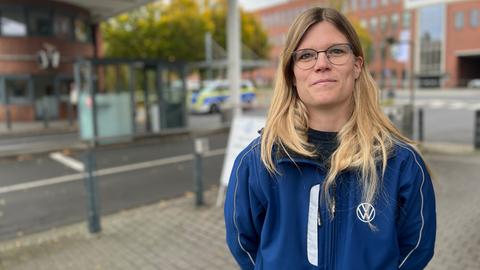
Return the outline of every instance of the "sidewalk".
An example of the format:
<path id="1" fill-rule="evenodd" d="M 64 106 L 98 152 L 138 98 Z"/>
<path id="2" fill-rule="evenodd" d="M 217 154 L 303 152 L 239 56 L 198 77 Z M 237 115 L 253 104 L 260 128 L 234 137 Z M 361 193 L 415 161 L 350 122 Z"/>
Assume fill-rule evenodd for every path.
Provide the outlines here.
<path id="1" fill-rule="evenodd" d="M 193 206 L 194 198 L 190 195 L 102 217 L 103 232 L 96 236 L 88 235 L 86 223 L 77 224 L 28 236 L 22 236 L 6 242 L 0 242 L 0 270 L 40 269 L 71 269 L 79 270 L 92 269 L 146 269 L 186 270 L 197 269 L 238 269 L 230 255 L 225 243 L 225 232 L 223 222 L 223 209 L 213 206 L 217 190 L 213 189 L 205 193 L 206 206 L 197 209 Z M 480 270 L 480 213 L 479 180 L 480 156 L 478 152 L 463 154 L 427 154 L 426 159 L 432 169 L 436 187 L 438 223 L 437 244 L 434 258 L 426 270 Z"/>
<path id="2" fill-rule="evenodd" d="M 89 234 L 85 223 L 77 224 L 11 240 L 7 242 L 0 243 L 0 270 L 16 269 L 35 270 L 75 269 L 82 270 L 110 270 L 123 269 L 127 270 L 172 269 L 207 269 L 220 270 L 237 269 L 225 243 L 225 231 L 223 223 L 223 208 L 214 207 L 217 189 L 212 189 L 205 193 L 206 206 L 197 209 L 194 205 L 194 199 L 191 195 L 138 208 L 107 216 L 102 218 L 103 231 L 98 235 L 93 236 Z"/>

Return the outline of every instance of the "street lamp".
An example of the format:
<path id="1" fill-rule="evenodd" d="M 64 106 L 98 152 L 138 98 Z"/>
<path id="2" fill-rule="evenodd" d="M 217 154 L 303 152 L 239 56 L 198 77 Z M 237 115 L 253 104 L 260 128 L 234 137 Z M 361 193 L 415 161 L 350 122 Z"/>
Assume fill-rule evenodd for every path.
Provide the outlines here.
<path id="1" fill-rule="evenodd" d="M 399 46 L 404 45 L 408 45 L 409 49 L 409 58 L 398 60 L 406 63 L 409 62 L 409 89 L 410 95 L 409 99 L 409 104 L 404 107 L 404 121 L 403 128 L 405 132 L 408 137 L 413 138 L 413 133 L 414 111 L 414 43 L 411 38 L 406 38 L 406 36 L 410 36 L 409 32 L 408 34 L 402 34 L 399 41 L 392 37 L 385 38 L 385 43 L 389 45 Z M 382 77 L 382 85 L 383 81 L 384 77 Z M 384 52 L 385 48 L 384 47 L 383 54 Z M 385 60 L 383 58 L 383 63 Z"/>
<path id="2" fill-rule="evenodd" d="M 382 92 L 385 90 L 386 84 L 385 82 L 386 78 L 386 71 L 387 73 L 386 67 L 387 51 L 387 47 L 388 47 L 395 43 L 395 38 L 391 36 L 388 36 L 382 41 L 381 46 L 381 75 L 380 88 Z M 383 97 L 383 93 L 381 96 Z"/>

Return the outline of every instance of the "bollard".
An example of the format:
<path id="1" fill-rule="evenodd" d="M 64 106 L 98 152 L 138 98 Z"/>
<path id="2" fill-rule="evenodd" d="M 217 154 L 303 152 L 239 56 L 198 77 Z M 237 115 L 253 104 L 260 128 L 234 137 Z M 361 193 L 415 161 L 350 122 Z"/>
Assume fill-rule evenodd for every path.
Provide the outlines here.
<path id="1" fill-rule="evenodd" d="M 203 188 L 202 173 L 203 175 L 202 162 L 203 154 L 208 151 L 209 146 L 207 138 L 196 138 L 194 141 L 195 146 L 194 157 L 194 186 L 196 197 L 196 206 L 200 206 L 204 204 L 203 199 Z"/>
<path id="2" fill-rule="evenodd" d="M 476 110 L 475 113 L 475 120 L 474 137 L 474 145 L 475 149 L 480 149 L 480 110 Z"/>
<path id="3" fill-rule="evenodd" d="M 85 170 L 86 170 L 85 179 L 85 183 L 87 203 L 87 208 L 88 228 L 90 233 L 97 233 L 101 231 L 101 227 L 99 211 L 99 203 L 97 187 L 96 182 L 94 177 L 95 165 L 95 154 L 93 150 L 89 147 L 86 154 L 84 158 Z"/>
<path id="4" fill-rule="evenodd" d="M 43 103 L 43 120 L 44 128 L 48 128 L 48 112 L 47 103 L 44 98 Z"/>
<path id="5" fill-rule="evenodd" d="M 6 122 L 7 130 L 11 130 L 12 129 L 11 120 L 11 116 L 10 107 L 7 103 L 6 108 Z"/>
<path id="6" fill-rule="evenodd" d="M 411 139 L 413 139 L 413 138 L 414 112 L 413 113 L 414 108 L 412 105 L 408 104 L 403 106 L 402 128 L 402 130 L 405 136 Z"/>
<path id="7" fill-rule="evenodd" d="M 418 140 L 419 142 L 423 142 L 424 138 L 424 115 L 423 108 L 419 108 L 418 113 Z"/>

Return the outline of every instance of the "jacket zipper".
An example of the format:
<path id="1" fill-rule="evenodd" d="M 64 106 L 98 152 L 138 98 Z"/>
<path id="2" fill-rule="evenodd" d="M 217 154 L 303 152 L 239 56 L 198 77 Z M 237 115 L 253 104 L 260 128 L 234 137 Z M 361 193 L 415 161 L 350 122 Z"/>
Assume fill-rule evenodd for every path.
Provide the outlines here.
<path id="1" fill-rule="evenodd" d="M 334 183 L 333 190 L 333 199 L 331 211 L 332 215 L 331 233 L 330 238 L 330 258 L 329 269 L 335 270 L 335 251 L 336 231 L 336 216 L 335 218 L 336 211 L 336 186 Z"/>

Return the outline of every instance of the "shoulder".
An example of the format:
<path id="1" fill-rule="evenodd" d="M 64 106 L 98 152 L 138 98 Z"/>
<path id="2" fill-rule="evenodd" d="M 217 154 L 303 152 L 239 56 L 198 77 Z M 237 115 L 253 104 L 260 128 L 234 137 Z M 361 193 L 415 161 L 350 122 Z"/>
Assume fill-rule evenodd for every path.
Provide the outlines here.
<path id="1" fill-rule="evenodd" d="M 258 166 L 261 162 L 261 146 L 260 148 L 261 141 L 261 137 L 259 136 L 253 140 L 244 148 L 240 152 L 236 157 L 234 167 L 239 168 L 239 167 L 252 169 L 253 168 L 257 168 Z"/>
<path id="2" fill-rule="evenodd" d="M 396 142 L 391 153 L 390 158 L 388 163 L 389 167 L 399 170 L 406 174 L 419 174 L 424 176 L 428 174 L 428 170 L 424 160 L 422 156 L 418 150 L 413 146 L 407 143 L 403 142 Z"/>

